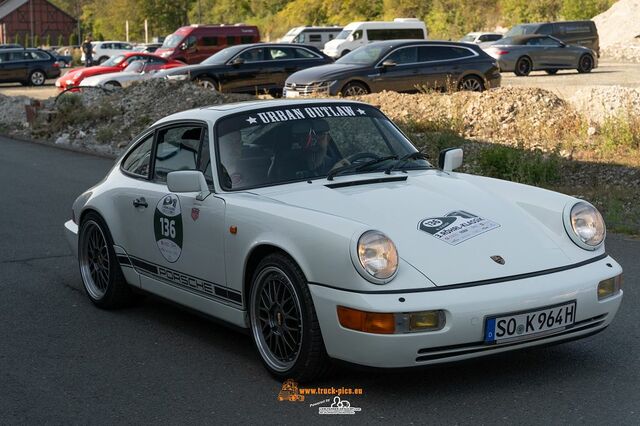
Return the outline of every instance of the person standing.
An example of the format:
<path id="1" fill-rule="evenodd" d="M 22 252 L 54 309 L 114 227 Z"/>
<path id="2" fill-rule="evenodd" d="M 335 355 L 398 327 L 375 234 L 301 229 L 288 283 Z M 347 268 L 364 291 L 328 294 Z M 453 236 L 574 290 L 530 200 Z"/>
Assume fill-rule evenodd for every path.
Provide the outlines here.
<path id="1" fill-rule="evenodd" d="M 93 50 L 92 43 L 91 45 L 92 38 L 91 34 L 88 34 L 85 40 L 82 44 L 81 49 L 85 56 L 85 67 L 89 67 L 93 65 L 93 57 L 92 59 Z"/>

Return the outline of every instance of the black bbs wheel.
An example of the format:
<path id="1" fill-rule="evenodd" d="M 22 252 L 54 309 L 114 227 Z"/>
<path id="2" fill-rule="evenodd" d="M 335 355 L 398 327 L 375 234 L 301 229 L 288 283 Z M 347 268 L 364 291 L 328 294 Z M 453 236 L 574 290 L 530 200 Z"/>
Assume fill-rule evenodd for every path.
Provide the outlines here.
<path id="1" fill-rule="evenodd" d="M 585 54 L 580 58 L 577 70 L 580 73 L 588 73 L 592 70 L 594 65 L 594 61 L 590 54 Z"/>
<path id="2" fill-rule="evenodd" d="M 89 213 L 81 223 L 78 242 L 78 253 L 81 276 L 85 290 L 91 301 L 99 307 L 107 309 L 121 307 L 130 303 L 133 299 L 132 289 L 126 282 L 119 265 L 113 247 L 113 242 L 108 230 L 103 221 L 97 214 Z"/>
<path id="3" fill-rule="evenodd" d="M 254 342 L 264 364 L 268 371 L 279 380 L 292 379 L 301 382 L 310 380 L 325 373 L 329 364 L 329 359 L 325 349 L 311 296 L 303 273 L 291 259 L 283 254 L 276 253 L 265 257 L 259 264 L 253 277 L 249 300 L 250 325 Z"/>

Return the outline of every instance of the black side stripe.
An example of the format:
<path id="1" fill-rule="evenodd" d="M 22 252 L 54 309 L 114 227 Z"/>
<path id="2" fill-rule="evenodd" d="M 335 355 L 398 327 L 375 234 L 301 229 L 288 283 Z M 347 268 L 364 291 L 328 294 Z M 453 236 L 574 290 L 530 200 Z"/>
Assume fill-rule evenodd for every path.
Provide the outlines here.
<path id="1" fill-rule="evenodd" d="M 313 282 L 309 282 L 309 284 L 330 288 L 351 293 L 366 294 L 398 294 L 417 293 L 438 291 L 442 291 L 486 285 L 508 282 L 546 275 L 552 274 L 569 270 L 584 266 L 606 258 L 609 254 L 603 253 L 603 254 L 587 260 L 570 265 L 533 272 L 483 280 L 432 287 L 414 289 L 398 290 L 377 291 L 361 290 L 352 290 L 321 283 Z"/>
<path id="2" fill-rule="evenodd" d="M 221 285 L 196 277 L 159 265 L 154 264 L 135 257 L 129 256 L 131 263 L 138 272 L 145 275 L 151 275 L 153 278 L 180 289 L 213 300 L 220 299 L 238 305 L 242 305 L 242 294 L 239 292 Z"/>

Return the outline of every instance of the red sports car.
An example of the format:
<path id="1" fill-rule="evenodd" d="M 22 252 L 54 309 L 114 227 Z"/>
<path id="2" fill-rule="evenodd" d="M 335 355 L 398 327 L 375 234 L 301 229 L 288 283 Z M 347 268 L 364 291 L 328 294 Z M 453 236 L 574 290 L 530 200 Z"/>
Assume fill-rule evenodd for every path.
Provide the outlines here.
<path id="1" fill-rule="evenodd" d="M 123 71 L 132 61 L 145 61 L 161 64 L 160 69 L 169 69 L 186 65 L 184 62 L 163 58 L 157 55 L 139 52 L 128 52 L 128 53 L 117 55 L 112 57 L 100 65 L 73 70 L 65 74 L 58 79 L 55 84 L 60 90 L 64 90 L 74 87 L 79 86 L 80 82 L 85 78 L 97 75 Z"/>

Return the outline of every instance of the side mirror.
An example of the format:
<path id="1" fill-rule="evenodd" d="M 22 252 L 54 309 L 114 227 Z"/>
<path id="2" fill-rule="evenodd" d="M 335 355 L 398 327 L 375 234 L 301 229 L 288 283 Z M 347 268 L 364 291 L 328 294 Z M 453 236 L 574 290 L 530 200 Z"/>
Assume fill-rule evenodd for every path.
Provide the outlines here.
<path id="1" fill-rule="evenodd" d="M 440 168 L 445 172 L 449 172 L 458 168 L 462 165 L 463 161 L 463 150 L 459 148 L 449 148 L 441 151 L 439 155 L 438 163 Z"/>
<path id="2" fill-rule="evenodd" d="M 202 200 L 210 193 L 209 188 L 202 172 L 193 170 L 183 170 L 167 173 L 167 185 L 170 192 L 180 193 L 199 192 L 197 199 Z"/>
<path id="3" fill-rule="evenodd" d="M 181 43 L 179 47 L 179 49 L 184 51 L 185 50 L 187 49 L 187 44 L 185 43 Z"/>
<path id="4" fill-rule="evenodd" d="M 231 61 L 231 65 L 237 66 L 245 63 L 245 60 L 243 58 L 237 57 Z"/>
<path id="5" fill-rule="evenodd" d="M 394 67 L 398 64 L 395 61 L 391 60 L 386 60 L 382 63 L 382 67 L 385 68 L 389 68 Z"/>

